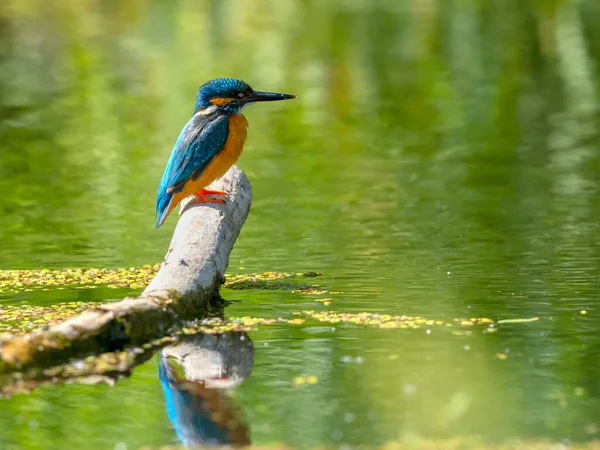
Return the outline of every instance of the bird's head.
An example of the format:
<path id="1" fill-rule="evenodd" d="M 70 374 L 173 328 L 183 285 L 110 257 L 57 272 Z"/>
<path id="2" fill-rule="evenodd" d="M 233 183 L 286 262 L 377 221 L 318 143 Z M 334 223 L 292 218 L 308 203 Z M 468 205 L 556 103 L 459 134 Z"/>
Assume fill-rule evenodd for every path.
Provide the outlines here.
<path id="1" fill-rule="evenodd" d="M 287 94 L 255 91 L 246 83 L 240 80 L 229 78 L 219 78 L 207 82 L 199 88 L 196 99 L 196 105 L 194 113 L 209 109 L 218 109 L 233 114 L 240 113 L 245 106 L 257 102 L 283 100 L 296 98 L 295 96 Z"/>

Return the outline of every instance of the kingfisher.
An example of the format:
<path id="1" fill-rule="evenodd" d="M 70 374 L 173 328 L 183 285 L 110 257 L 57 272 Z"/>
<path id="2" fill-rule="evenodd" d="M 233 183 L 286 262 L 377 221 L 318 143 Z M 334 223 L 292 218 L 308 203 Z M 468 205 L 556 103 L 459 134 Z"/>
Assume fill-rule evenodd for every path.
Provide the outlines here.
<path id="1" fill-rule="evenodd" d="M 224 203 L 227 196 L 225 192 L 205 189 L 214 181 L 225 174 L 240 156 L 246 139 L 248 123 L 242 112 L 247 105 L 258 102 L 294 99 L 295 95 L 256 91 L 243 81 L 230 78 L 219 78 L 207 82 L 198 89 L 194 113 L 181 131 L 168 161 L 159 186 L 156 205 L 157 229 L 161 226 L 174 208 L 185 198 L 195 196 L 195 203 Z"/>

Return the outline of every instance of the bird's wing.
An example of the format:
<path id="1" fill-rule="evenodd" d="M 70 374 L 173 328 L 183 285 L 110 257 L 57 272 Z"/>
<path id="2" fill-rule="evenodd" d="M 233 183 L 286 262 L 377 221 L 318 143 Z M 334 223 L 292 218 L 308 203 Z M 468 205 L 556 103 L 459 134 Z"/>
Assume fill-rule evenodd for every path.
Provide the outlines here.
<path id="1" fill-rule="evenodd" d="M 180 192 L 187 181 L 191 178 L 197 179 L 216 155 L 223 149 L 228 135 L 229 124 L 226 116 L 211 118 L 198 115 L 193 117 L 183 128 L 174 147 L 162 177 L 158 192 L 157 207 L 157 213 L 161 210 L 162 202 L 173 193 Z"/>

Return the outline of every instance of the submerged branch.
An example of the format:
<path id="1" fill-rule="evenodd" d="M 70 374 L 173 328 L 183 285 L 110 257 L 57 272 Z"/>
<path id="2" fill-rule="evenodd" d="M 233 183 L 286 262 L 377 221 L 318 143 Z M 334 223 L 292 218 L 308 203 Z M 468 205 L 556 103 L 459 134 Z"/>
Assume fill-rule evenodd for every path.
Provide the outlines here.
<path id="1" fill-rule="evenodd" d="M 219 180 L 213 184 L 212 189 L 225 191 L 229 196 L 229 200 L 225 205 L 209 203 L 195 206 L 190 199 L 183 201 L 179 220 L 164 261 L 156 275 L 139 298 L 126 298 L 120 302 L 103 305 L 49 329 L 6 338 L 0 341 L 0 372 L 23 369 L 30 366 L 45 367 L 66 362 L 69 358 L 80 357 L 90 353 L 110 352 L 121 349 L 128 344 L 140 345 L 162 336 L 173 326 L 184 320 L 206 316 L 213 308 L 220 287 L 225 280 L 224 275 L 230 253 L 249 211 L 251 203 L 251 189 L 249 181 L 240 169 L 234 166 Z"/>

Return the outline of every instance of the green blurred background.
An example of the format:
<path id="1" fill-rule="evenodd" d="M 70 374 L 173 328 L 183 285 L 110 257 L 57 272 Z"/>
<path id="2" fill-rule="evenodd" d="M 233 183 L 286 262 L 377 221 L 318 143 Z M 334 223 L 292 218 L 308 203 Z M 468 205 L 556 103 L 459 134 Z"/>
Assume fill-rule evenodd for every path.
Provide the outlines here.
<path id="1" fill-rule="evenodd" d="M 289 292 L 223 291 L 224 298 L 241 301 L 227 310 L 233 316 L 289 317 L 303 309 L 421 315 L 429 318 L 484 317 L 495 319 L 541 317 L 539 322 L 503 326 L 498 333 L 455 336 L 448 332 L 382 330 L 346 325 L 332 327 L 310 322 L 301 327 L 264 327 L 251 335 L 256 347 L 254 373 L 233 395 L 251 426 L 253 443 L 285 442 L 303 448 L 328 443 L 355 445 L 401 440 L 479 436 L 487 443 L 519 438 L 588 441 L 600 433 L 600 311 L 597 306 L 600 283 L 600 113 L 600 3 L 596 0 L 27 0 L 0 1 L 0 268 L 126 267 L 160 261 L 166 250 L 176 218 L 154 231 L 154 204 L 157 185 L 177 134 L 192 113 L 196 88 L 208 79 L 225 75 L 243 79 L 255 88 L 297 94 L 295 101 L 255 106 L 245 111 L 252 128 L 239 166 L 249 175 L 254 192 L 252 211 L 231 256 L 229 272 L 320 271 L 329 290 L 342 292 L 329 307 Z M 153 360 L 115 387 L 65 385 L 0 402 L 0 448 L 131 448 L 175 442 Z M 120 297 L 131 291 L 65 291 L 0 296 L 0 304 L 39 304 Z M 291 382 L 298 375 L 317 375 L 319 384 L 295 389 Z"/>

